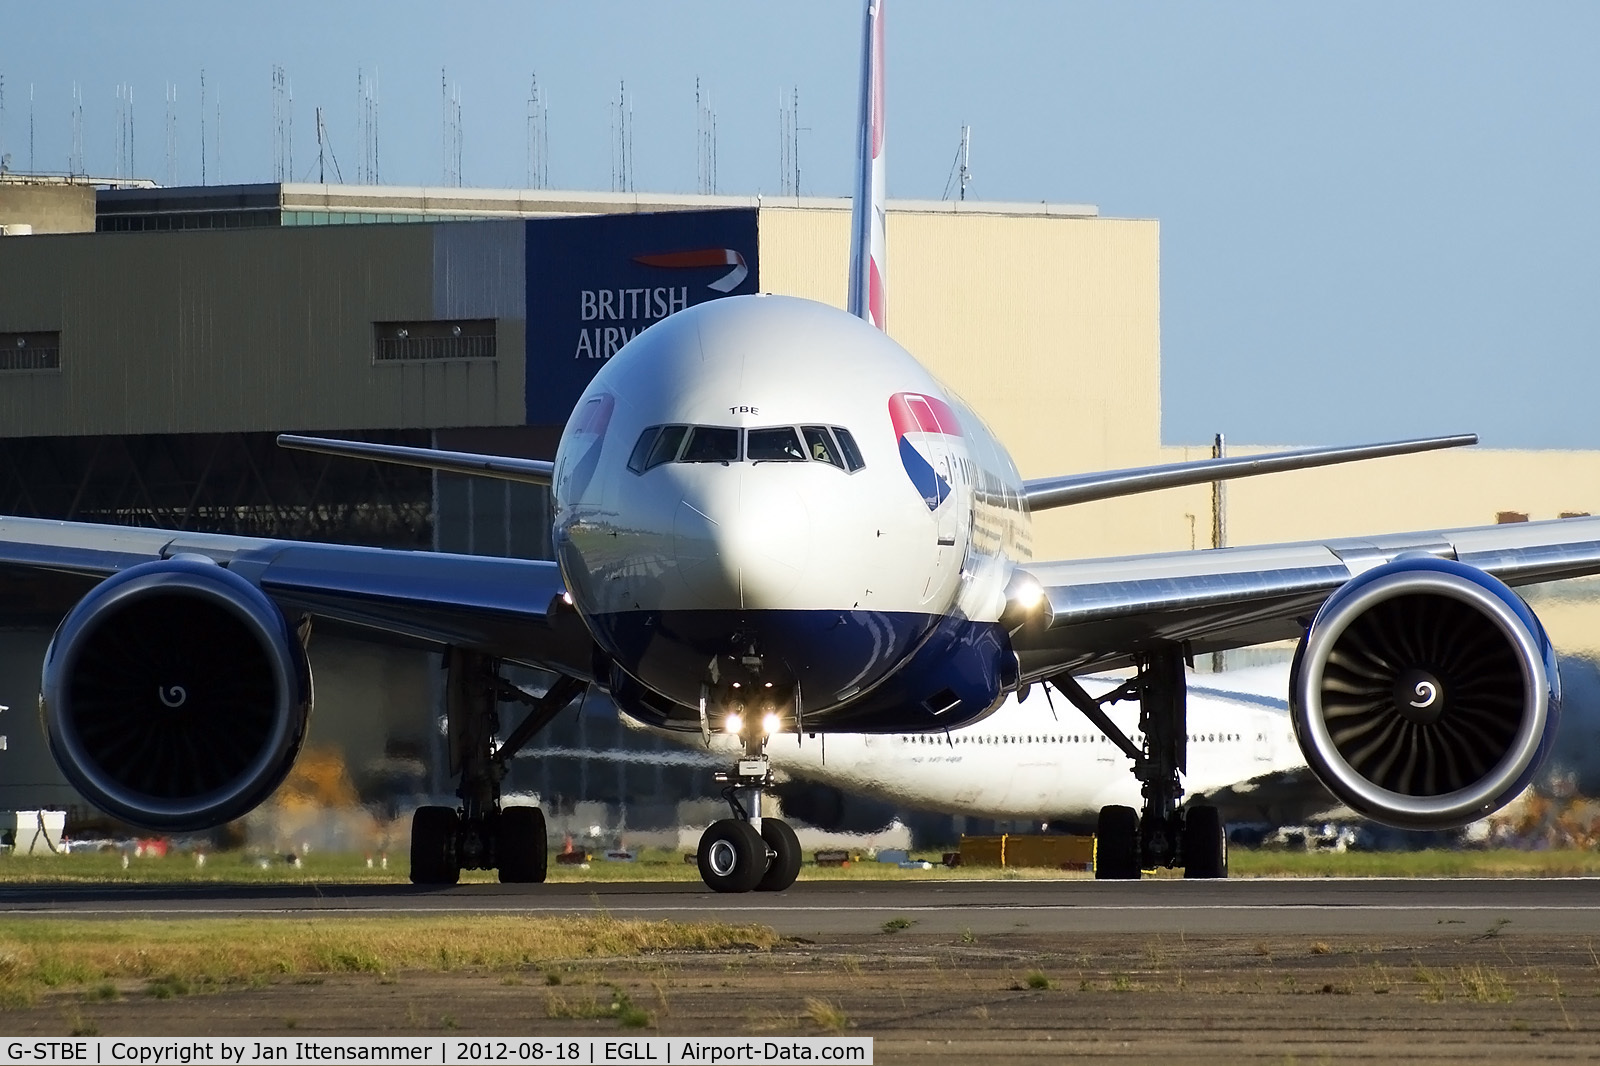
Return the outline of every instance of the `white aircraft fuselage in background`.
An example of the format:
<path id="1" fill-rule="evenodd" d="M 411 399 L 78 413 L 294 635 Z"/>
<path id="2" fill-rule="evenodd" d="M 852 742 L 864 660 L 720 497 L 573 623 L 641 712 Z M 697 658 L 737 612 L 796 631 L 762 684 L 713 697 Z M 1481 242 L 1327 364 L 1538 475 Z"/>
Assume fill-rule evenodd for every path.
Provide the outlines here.
<path id="1" fill-rule="evenodd" d="M 1032 686 L 1020 699 L 1012 693 L 982 722 L 945 733 L 839 734 L 812 736 L 785 733 L 770 737 L 766 749 L 774 769 L 791 777 L 914 809 L 997 819 L 1092 820 L 1099 809 L 1110 804 L 1138 805 L 1141 791 L 1125 754 L 1060 696 L 1048 697 L 1041 686 Z M 1187 767 L 1182 780 L 1188 793 L 1206 795 L 1306 767 L 1281 696 L 1288 672 L 1287 664 L 1216 674 L 1191 673 L 1189 680 Z M 1137 704 L 1120 703 L 1110 711 L 1111 718 L 1135 744 L 1143 744 Z M 742 749 L 740 738 L 723 733 L 711 737 L 711 752 L 736 756 Z M 1101 695 L 1123 679 L 1085 678 L 1087 690 Z M 700 737 L 677 731 L 656 730 L 692 748 L 705 748 Z M 1310 785 L 1332 807 L 1324 790 Z"/>

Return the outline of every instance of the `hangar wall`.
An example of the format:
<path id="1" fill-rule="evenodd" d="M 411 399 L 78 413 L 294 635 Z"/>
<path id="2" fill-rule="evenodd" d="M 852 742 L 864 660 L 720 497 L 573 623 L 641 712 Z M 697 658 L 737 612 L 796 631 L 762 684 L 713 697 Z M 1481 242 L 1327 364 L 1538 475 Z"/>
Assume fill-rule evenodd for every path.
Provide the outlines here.
<path id="1" fill-rule="evenodd" d="M 524 328 L 519 317 L 500 320 L 495 359 L 427 362 L 374 361 L 373 322 L 438 319 L 432 265 L 437 253 L 449 269 L 480 275 L 494 236 L 516 247 L 506 260 L 519 266 L 521 222 L 429 226 L 366 226 L 127 234 L 88 234 L 8 241 L 0 260 L 0 331 L 59 331 L 64 352 L 59 370 L 8 373 L 0 398 L 0 437 L 457 426 L 522 422 Z M 469 225 L 477 247 L 455 237 Z"/>

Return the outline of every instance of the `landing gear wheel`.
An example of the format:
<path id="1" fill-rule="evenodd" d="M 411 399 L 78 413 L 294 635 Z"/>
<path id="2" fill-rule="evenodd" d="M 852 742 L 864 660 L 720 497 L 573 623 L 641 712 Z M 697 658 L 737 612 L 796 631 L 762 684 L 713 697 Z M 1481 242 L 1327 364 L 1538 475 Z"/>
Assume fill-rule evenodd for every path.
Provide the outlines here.
<path id="1" fill-rule="evenodd" d="M 1184 825 L 1185 878 L 1200 878 L 1211 879 L 1227 877 L 1227 842 L 1225 829 L 1217 807 L 1206 805 L 1199 805 L 1188 808 Z"/>
<path id="2" fill-rule="evenodd" d="M 460 871 L 456 845 L 460 818 L 454 809 L 441 806 L 424 806 L 416 809 L 413 818 L 411 841 L 411 882 L 420 885 L 446 885 L 458 883 Z"/>
<path id="3" fill-rule="evenodd" d="M 1113 805 L 1103 807 L 1098 815 L 1095 846 L 1095 879 L 1138 879 L 1141 874 L 1137 813 L 1128 806 Z"/>
<path id="4" fill-rule="evenodd" d="M 763 818 L 760 836 L 772 855 L 765 872 L 754 888 L 759 891 L 782 891 L 791 886 L 796 880 L 802 864 L 802 850 L 794 830 L 784 821 L 774 818 Z"/>
<path id="5" fill-rule="evenodd" d="M 767 871 L 767 850 L 764 840 L 747 821 L 730 818 L 715 821 L 703 832 L 698 849 L 698 867 L 705 884 L 717 892 L 747 892 L 755 889 Z"/>
<path id="6" fill-rule="evenodd" d="M 538 807 L 515 806 L 503 808 L 498 819 L 497 851 L 499 880 L 503 883 L 543 883 L 547 878 L 547 841 L 545 817 Z"/>

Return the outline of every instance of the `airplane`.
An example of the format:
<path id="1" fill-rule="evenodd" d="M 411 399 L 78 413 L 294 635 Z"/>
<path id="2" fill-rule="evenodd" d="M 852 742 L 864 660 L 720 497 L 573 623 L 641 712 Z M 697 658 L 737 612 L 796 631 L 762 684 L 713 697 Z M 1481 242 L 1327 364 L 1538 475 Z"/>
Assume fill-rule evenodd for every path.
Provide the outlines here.
<path id="1" fill-rule="evenodd" d="M 443 651 L 450 762 L 460 804 L 420 807 L 412 821 L 411 880 L 453 884 L 463 869 L 496 869 L 502 882 L 542 881 L 547 848 L 541 811 L 499 803 L 507 761 L 588 685 L 603 688 L 624 713 L 650 723 L 739 732 L 744 752 L 725 772 L 730 816 L 708 826 L 698 845 L 699 873 L 716 892 L 787 889 L 801 865 L 793 829 L 760 811 L 771 777 L 767 738 L 775 733 L 938 733 L 982 720 L 1008 692 L 1046 681 L 1130 758 L 1142 801 L 1099 812 L 1099 878 L 1134 878 L 1151 866 L 1219 876 L 1224 843 L 1215 807 L 1183 801 L 1187 743 L 1184 661 L 1197 654 L 1298 637 L 1288 696 L 1298 742 L 1312 771 L 1334 796 L 1363 815 L 1401 826 L 1438 829 L 1483 817 L 1519 793 L 1550 752 L 1559 710 L 1554 652 L 1541 624 L 1512 586 L 1600 572 L 1600 519 L 1582 519 L 1082 560 L 1033 559 L 1030 514 L 1119 495 L 1475 443 L 1471 434 L 1024 479 L 988 425 L 886 333 L 884 0 L 864 5 L 860 116 L 847 310 L 780 295 L 727 297 L 680 310 L 639 333 L 601 366 L 565 425 L 553 462 L 282 435 L 284 447 L 551 486 L 556 561 L 543 562 L 9 518 L 0 519 L 0 565 L 65 582 L 99 579 L 62 620 L 43 663 L 41 714 L 53 754 L 66 778 L 96 807 L 131 824 L 169 832 L 218 825 L 251 810 L 283 779 L 304 738 L 312 693 L 305 644 L 313 623 Z M 1075 677 L 1121 667 L 1135 672 L 1119 692 L 1139 697 L 1138 746 Z M 532 696 L 500 676 L 506 661 L 557 672 L 549 690 Z M 502 738 L 497 735 L 501 701 L 527 704 L 529 713 Z"/>

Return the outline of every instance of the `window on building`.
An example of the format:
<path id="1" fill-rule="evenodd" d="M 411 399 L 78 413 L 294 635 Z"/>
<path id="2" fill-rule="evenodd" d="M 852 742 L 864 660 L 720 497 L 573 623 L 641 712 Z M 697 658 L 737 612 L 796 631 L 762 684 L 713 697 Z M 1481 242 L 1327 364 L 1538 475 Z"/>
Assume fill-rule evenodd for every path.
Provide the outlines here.
<path id="1" fill-rule="evenodd" d="M 60 335 L 58 331 L 32 331 L 28 332 L 0 332 L 0 372 L 51 371 L 60 370 Z"/>
<path id="2" fill-rule="evenodd" d="M 446 360 L 491 359 L 497 357 L 495 319 L 472 319 L 374 323 L 374 363 L 412 362 L 430 362 Z"/>

